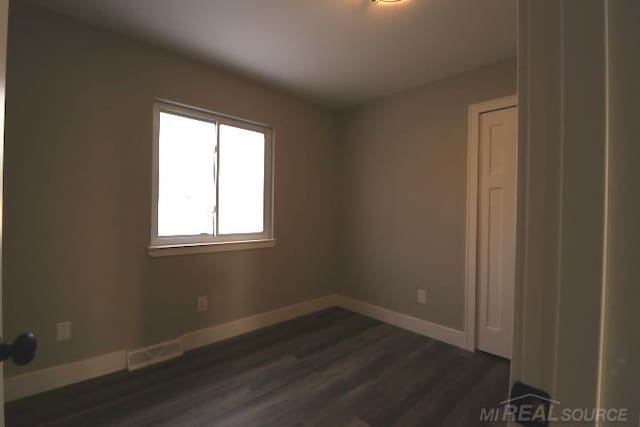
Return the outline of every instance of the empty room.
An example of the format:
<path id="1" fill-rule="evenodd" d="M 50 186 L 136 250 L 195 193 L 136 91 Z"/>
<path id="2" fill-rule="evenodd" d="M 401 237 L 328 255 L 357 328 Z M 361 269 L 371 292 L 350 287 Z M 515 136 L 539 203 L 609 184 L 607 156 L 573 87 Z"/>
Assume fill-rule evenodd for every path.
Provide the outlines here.
<path id="1" fill-rule="evenodd" d="M 637 332 L 640 273 L 636 260 L 639 241 L 637 180 L 640 55 L 636 48 L 640 7 L 636 0 L 80 0 L 0 0 L 0 65 L 2 224 L 0 426 L 316 426 L 343 427 L 522 425 L 639 425 L 640 336 Z"/>

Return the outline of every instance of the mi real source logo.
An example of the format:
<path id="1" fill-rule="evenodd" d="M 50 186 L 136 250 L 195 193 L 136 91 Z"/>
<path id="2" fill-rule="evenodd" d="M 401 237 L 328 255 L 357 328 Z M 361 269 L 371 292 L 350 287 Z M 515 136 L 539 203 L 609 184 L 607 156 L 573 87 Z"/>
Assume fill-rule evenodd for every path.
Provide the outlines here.
<path id="1" fill-rule="evenodd" d="M 480 415 L 480 422 L 488 423 L 507 422 L 514 422 L 528 427 L 545 426 L 552 422 L 589 423 L 603 422 L 612 423 L 629 421 L 629 408 L 613 408 L 609 409 L 597 408 L 563 408 L 559 402 L 534 393 L 528 393 L 501 402 L 498 408 L 482 408 Z"/>

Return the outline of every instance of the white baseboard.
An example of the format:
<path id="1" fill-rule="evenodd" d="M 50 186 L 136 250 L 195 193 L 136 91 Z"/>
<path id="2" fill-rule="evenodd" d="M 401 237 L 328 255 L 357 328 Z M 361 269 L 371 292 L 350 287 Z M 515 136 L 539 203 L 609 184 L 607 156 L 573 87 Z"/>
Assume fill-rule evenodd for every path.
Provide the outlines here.
<path id="1" fill-rule="evenodd" d="M 460 331 L 377 306 L 340 295 L 329 295 L 223 324 L 184 334 L 182 338 L 184 350 L 188 351 L 305 315 L 331 307 L 337 306 L 381 321 L 461 348 L 465 347 L 465 333 Z M 24 374 L 5 379 L 5 401 L 11 401 L 98 377 L 126 369 L 126 351 L 123 350 Z"/>
<path id="2" fill-rule="evenodd" d="M 334 294 L 327 296 L 285 307 L 227 323 L 185 334 L 183 337 L 183 345 L 185 351 L 212 344 L 227 339 L 308 314 L 331 307 L 336 306 Z"/>
<path id="3" fill-rule="evenodd" d="M 5 379 L 5 401 L 11 401 L 112 373 L 126 369 L 126 351 L 122 350 L 66 364 L 27 373 Z M 331 307 L 336 306 L 334 294 L 324 297 L 300 303 L 219 325 L 186 334 L 182 336 L 184 350 L 187 351 L 272 325 Z"/>
<path id="4" fill-rule="evenodd" d="M 336 295 L 335 299 L 338 306 L 351 311 L 370 317 L 395 326 L 404 329 L 420 334 L 451 345 L 465 349 L 466 343 L 466 336 L 465 332 L 437 324 L 371 304 L 340 295 Z"/>
<path id="5" fill-rule="evenodd" d="M 57 366 L 27 373 L 5 379 L 5 401 L 10 401 L 58 388 L 126 369 L 126 351 L 117 351 L 115 352 Z"/>

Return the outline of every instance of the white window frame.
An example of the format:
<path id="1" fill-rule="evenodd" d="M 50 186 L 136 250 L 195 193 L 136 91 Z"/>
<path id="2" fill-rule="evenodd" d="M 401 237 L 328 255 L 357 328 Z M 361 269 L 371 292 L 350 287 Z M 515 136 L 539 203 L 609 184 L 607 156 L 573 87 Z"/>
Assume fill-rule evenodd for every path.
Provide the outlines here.
<path id="1" fill-rule="evenodd" d="M 153 141 L 152 174 L 151 233 L 149 252 L 150 256 L 161 256 L 260 248 L 275 246 L 275 240 L 273 228 L 273 198 L 274 133 L 271 127 L 261 124 L 240 119 L 202 109 L 160 100 L 154 103 L 153 112 Z M 178 115 L 193 119 L 216 123 L 216 135 L 219 140 L 219 129 L 222 124 L 262 133 L 265 137 L 264 217 L 263 232 L 259 233 L 228 234 L 222 235 L 178 236 L 158 236 L 158 226 L 159 162 L 159 136 L 160 116 L 162 112 Z M 217 156 L 216 165 L 216 174 L 219 174 L 219 149 L 211 155 Z M 215 227 L 219 227 L 217 217 Z"/>

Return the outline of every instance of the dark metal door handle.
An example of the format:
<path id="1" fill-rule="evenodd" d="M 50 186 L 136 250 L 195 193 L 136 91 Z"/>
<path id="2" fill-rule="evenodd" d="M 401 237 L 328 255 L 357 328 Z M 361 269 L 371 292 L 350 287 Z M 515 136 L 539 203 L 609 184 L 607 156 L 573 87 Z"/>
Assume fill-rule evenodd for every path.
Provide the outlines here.
<path id="1" fill-rule="evenodd" d="M 13 344 L 11 344 L 4 342 L 0 342 L 0 361 L 4 361 L 11 358 L 15 364 L 22 366 L 27 364 L 33 360 L 37 349 L 37 339 L 33 333 L 24 333 L 17 337 Z"/>

